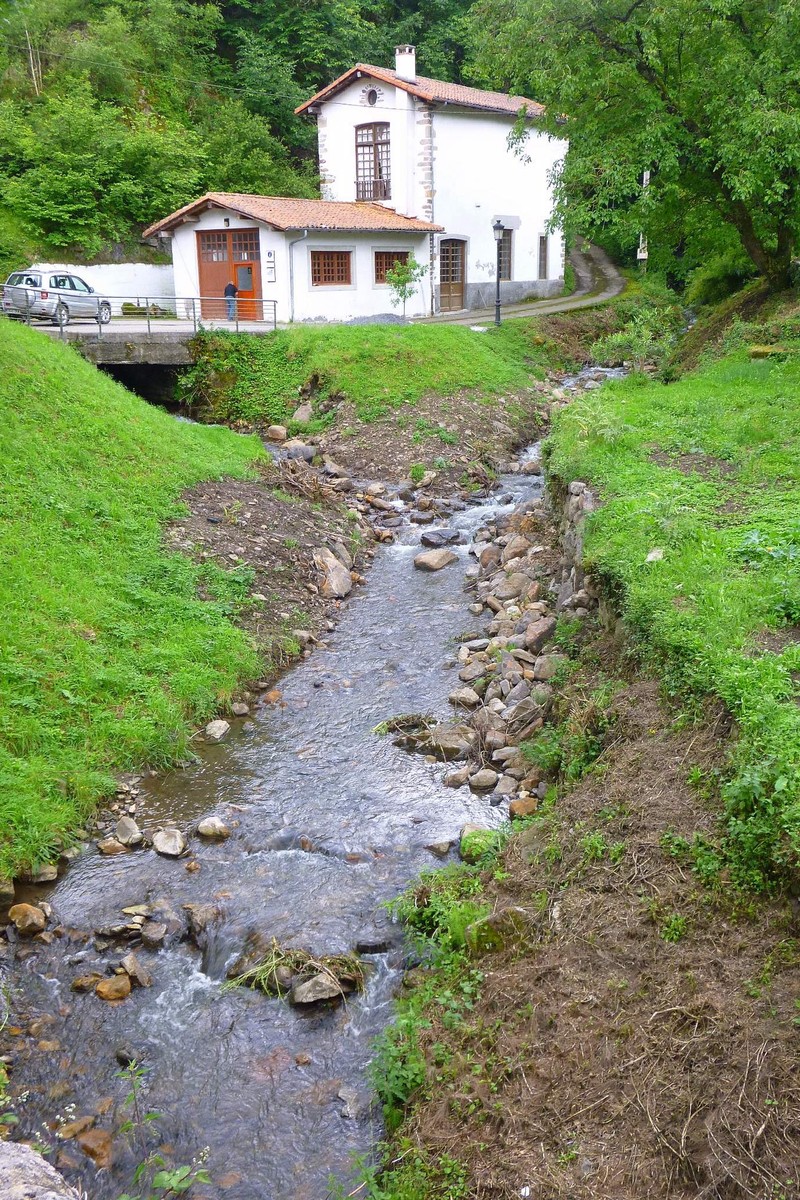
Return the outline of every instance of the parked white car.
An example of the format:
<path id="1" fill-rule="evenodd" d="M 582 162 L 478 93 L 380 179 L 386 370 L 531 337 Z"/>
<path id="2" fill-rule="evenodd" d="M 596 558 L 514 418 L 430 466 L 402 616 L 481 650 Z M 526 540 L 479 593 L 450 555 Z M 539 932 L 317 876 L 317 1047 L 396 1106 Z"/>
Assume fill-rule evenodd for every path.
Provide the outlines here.
<path id="1" fill-rule="evenodd" d="M 111 305 L 108 299 L 98 294 L 79 276 L 50 268 L 31 268 L 11 274 L 3 287 L 2 312 L 12 319 L 48 320 L 61 327 L 65 326 L 74 318 L 84 317 L 105 325 L 111 320 Z"/>

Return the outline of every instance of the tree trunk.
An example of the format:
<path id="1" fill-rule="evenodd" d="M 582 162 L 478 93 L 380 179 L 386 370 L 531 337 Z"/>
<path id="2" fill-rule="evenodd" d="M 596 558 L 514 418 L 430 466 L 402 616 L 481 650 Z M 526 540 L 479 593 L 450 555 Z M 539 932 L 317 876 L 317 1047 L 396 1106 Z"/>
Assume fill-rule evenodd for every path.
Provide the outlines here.
<path id="1" fill-rule="evenodd" d="M 771 291 L 781 291 L 790 287 L 790 270 L 792 255 L 792 243 L 790 231 L 786 225 L 782 224 L 777 229 L 777 245 L 775 250 L 767 249 L 756 233 L 750 212 L 741 201 L 732 201 L 730 205 L 731 219 L 740 237 L 744 249 L 768 284 Z"/>

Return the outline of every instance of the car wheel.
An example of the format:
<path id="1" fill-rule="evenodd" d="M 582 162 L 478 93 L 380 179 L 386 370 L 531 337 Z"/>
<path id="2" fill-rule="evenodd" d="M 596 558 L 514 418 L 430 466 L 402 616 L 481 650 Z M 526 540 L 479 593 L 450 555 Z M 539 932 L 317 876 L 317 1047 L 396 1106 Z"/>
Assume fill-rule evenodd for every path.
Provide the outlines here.
<path id="1" fill-rule="evenodd" d="M 66 305 L 62 303 L 59 303 L 56 308 L 52 319 L 53 323 L 63 328 L 65 326 L 69 323 L 70 317 L 69 311 Z"/>
<path id="2" fill-rule="evenodd" d="M 100 304 L 98 315 L 99 322 L 101 325 L 105 325 L 109 323 L 111 319 L 111 307 L 109 303 L 105 302 Z"/>

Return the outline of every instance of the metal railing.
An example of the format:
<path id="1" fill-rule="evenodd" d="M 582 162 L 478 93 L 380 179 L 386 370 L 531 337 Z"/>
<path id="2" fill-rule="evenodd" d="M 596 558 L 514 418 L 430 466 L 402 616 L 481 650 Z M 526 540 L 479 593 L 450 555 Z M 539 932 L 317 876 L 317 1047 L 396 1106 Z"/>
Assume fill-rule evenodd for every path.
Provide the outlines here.
<path id="1" fill-rule="evenodd" d="M 94 295 L 87 297 L 81 293 L 71 308 L 69 296 L 62 301 L 50 292 L 45 301 L 41 300 L 41 290 L 15 285 L 3 288 L 3 315 L 24 319 L 28 325 L 39 322 L 57 325 L 62 339 L 72 322 L 90 321 L 99 338 L 119 325 L 141 324 L 148 337 L 154 332 L 197 331 L 203 328 L 217 328 L 258 332 L 277 329 L 277 301 L 267 299 L 230 298 L 222 296 L 192 296 Z M 68 317 L 65 322 L 58 319 L 58 305 L 66 307 Z M 94 312 L 86 311 L 87 301 L 94 304 Z M 7 292 L 18 293 L 7 302 Z M 75 311 L 79 303 L 83 311 Z M 24 291 L 24 298 L 17 294 Z"/>

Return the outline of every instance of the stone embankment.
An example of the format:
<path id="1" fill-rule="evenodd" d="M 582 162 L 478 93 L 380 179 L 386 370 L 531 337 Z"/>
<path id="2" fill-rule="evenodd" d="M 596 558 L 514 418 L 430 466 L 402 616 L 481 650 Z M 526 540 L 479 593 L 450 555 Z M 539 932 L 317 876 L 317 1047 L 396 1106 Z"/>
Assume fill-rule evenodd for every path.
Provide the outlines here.
<path id="1" fill-rule="evenodd" d="M 558 617 L 583 618 L 599 604 L 597 586 L 583 568 L 583 522 L 596 503 L 589 487 L 577 480 L 555 493 L 552 502 L 538 496 L 476 531 L 472 551 L 478 562 L 468 570 L 468 586 L 476 595 L 468 611 L 476 617 L 490 615 L 489 625 L 480 633 L 465 633 L 458 652 L 458 683 L 448 696 L 458 720 L 452 724 L 405 731 L 397 740 L 398 744 L 445 759 L 463 763 L 444 778 L 446 787 L 467 787 L 486 798 L 489 805 L 503 808 L 511 818 L 531 816 L 550 785 L 543 770 L 526 759 L 521 745 L 541 730 L 549 718 L 557 686 L 568 660 L 558 645 Z M 482 827 L 470 824 L 462 829 L 461 852 L 464 858 L 480 857 Z M 434 853 L 447 853 L 448 846 L 430 846 Z"/>

